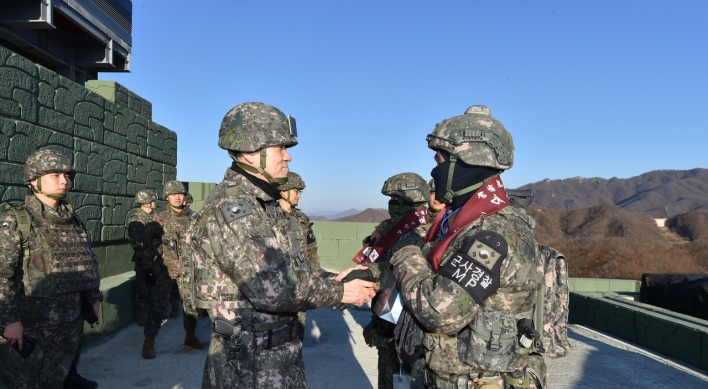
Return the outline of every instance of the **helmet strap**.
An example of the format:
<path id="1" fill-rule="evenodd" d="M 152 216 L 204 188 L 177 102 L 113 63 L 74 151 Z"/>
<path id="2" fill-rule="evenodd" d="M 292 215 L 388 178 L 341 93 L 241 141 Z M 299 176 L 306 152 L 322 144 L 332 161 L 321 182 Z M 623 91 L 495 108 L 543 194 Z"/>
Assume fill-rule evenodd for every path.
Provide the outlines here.
<path id="1" fill-rule="evenodd" d="M 450 155 L 450 166 L 448 172 L 448 176 L 446 186 L 446 192 L 441 202 L 448 204 L 452 203 L 453 198 L 463 195 L 478 189 L 485 183 L 495 177 L 500 176 L 500 172 L 494 175 L 485 180 L 471 186 L 462 189 L 458 191 L 453 191 L 451 187 L 452 187 L 453 174 L 455 165 L 457 161 L 457 157 L 453 155 Z"/>
<path id="2" fill-rule="evenodd" d="M 32 189 L 33 193 L 38 193 L 43 195 L 51 199 L 56 201 L 60 201 L 64 199 L 66 197 L 66 193 L 47 194 L 42 192 L 41 180 L 41 176 L 37 178 L 37 184 L 35 188 L 33 185 Z"/>
<path id="3" fill-rule="evenodd" d="M 266 148 L 260 149 L 260 167 L 256 168 L 247 164 L 234 160 L 238 166 L 247 171 L 256 174 L 260 174 L 264 176 L 270 183 L 277 186 L 283 184 L 287 182 L 287 177 L 281 178 L 274 178 L 263 169 L 266 167 L 266 162 L 267 152 Z"/>

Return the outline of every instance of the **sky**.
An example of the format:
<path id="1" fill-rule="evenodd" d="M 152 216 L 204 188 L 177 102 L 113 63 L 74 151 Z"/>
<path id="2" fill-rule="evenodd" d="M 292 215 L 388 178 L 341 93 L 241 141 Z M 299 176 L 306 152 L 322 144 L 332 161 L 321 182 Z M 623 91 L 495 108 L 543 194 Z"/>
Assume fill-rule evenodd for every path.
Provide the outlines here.
<path id="1" fill-rule="evenodd" d="M 379 192 L 387 177 L 412 170 L 428 180 L 435 163 L 425 138 L 439 121 L 462 114 L 469 105 L 487 105 L 513 136 L 515 147 L 514 167 L 501 175 L 508 189 L 543 180 L 577 177 L 627 178 L 658 169 L 708 168 L 708 1 L 622 1 L 333 1 L 133 0 L 133 36 L 130 73 L 101 73 L 99 79 L 114 80 L 153 103 L 153 120 L 178 134 L 178 180 L 219 183 L 231 162 L 226 152 L 217 146 L 221 118 L 234 106 L 247 101 L 266 102 L 297 118 L 299 144 L 291 149 L 291 170 L 301 175 L 307 184 L 299 206 L 312 215 L 351 209 L 386 208 L 387 198 Z"/>

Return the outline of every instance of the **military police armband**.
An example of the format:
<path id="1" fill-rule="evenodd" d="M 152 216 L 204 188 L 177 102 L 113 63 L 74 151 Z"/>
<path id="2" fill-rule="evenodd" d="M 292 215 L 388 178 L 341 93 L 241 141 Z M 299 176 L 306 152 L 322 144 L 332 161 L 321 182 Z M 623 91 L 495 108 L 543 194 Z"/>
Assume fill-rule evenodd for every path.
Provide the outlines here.
<path id="1" fill-rule="evenodd" d="M 251 207 L 244 201 L 236 201 L 234 202 L 227 202 L 221 207 L 221 211 L 227 223 L 228 223 L 252 213 Z"/>
<path id="2" fill-rule="evenodd" d="M 440 266 L 439 274 L 457 283 L 480 305 L 500 287 L 500 269 L 503 261 L 508 255 L 508 244 L 501 234 L 491 231 L 481 231 L 466 239 L 462 247 Z"/>

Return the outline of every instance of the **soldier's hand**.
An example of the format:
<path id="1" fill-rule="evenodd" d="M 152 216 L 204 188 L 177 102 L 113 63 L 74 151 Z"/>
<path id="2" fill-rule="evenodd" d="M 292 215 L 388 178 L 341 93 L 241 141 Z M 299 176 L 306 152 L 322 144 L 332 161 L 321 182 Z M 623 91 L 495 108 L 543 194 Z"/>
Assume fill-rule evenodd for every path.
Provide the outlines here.
<path id="1" fill-rule="evenodd" d="M 382 238 L 381 234 L 377 231 L 374 231 L 371 235 L 371 244 L 372 246 L 376 244 Z"/>
<path id="2" fill-rule="evenodd" d="M 369 301 L 374 297 L 376 293 L 374 289 L 375 285 L 373 282 L 361 280 L 362 279 L 356 279 L 343 284 L 344 291 L 341 303 L 348 304 L 353 304 L 358 307 Z"/>
<path id="3" fill-rule="evenodd" d="M 3 337 L 10 341 L 11 345 L 18 342 L 20 351 L 23 347 L 23 336 L 24 330 L 21 321 L 17 321 L 9 324 L 5 328 L 4 332 Z"/>
<path id="4" fill-rule="evenodd" d="M 154 286 L 156 285 L 156 276 L 152 268 L 148 268 L 150 269 L 145 269 L 144 274 L 144 281 L 151 285 Z"/>

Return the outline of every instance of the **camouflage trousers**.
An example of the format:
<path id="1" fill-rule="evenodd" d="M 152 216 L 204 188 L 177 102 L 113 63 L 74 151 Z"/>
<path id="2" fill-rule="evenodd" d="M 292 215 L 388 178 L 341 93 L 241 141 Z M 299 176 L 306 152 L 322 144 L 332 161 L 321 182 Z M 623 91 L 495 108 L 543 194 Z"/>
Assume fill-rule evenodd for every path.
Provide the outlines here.
<path id="1" fill-rule="evenodd" d="M 63 383 L 68 374 L 77 349 L 80 338 L 83 332 L 84 317 L 80 316 L 71 322 L 39 328 L 24 327 L 24 334 L 37 340 L 35 350 L 25 360 L 20 356 L 7 340 L 0 338 L 0 373 L 11 389 L 63 389 Z"/>
<path id="2" fill-rule="evenodd" d="M 228 360 L 227 346 L 229 341 L 226 337 L 213 333 L 203 373 L 202 389 L 239 389 L 243 388 L 254 389 L 307 389 L 308 387 L 305 379 L 302 355 L 302 343 L 297 339 L 280 345 L 269 350 L 254 350 L 249 348 L 246 360 Z"/>
<path id="3" fill-rule="evenodd" d="M 148 300 L 149 292 L 150 294 L 151 285 L 146 282 L 144 278 L 144 270 L 140 264 L 136 263 L 134 269 L 136 274 L 134 284 L 133 303 L 133 307 L 135 310 L 147 308 Z"/>
<path id="4" fill-rule="evenodd" d="M 152 286 L 149 301 L 149 309 L 143 333 L 147 336 L 157 336 L 163 320 L 165 316 L 165 311 L 171 300 L 172 292 L 176 285 L 175 280 L 169 276 L 166 268 L 162 265 L 158 265 L 154 269 L 156 277 L 156 284 Z M 197 323 L 198 311 L 183 310 L 183 322 L 185 330 L 191 330 L 196 329 Z M 177 301 L 180 295 L 177 292 Z"/>
<path id="5" fill-rule="evenodd" d="M 546 383 L 547 375 L 547 368 L 543 356 L 536 354 L 532 354 L 527 357 L 527 364 L 524 370 L 524 378 L 529 379 L 529 389 L 549 389 Z M 467 386 L 457 384 L 457 389 L 474 389 L 475 385 L 474 380 L 468 377 L 477 375 L 472 373 L 468 376 L 457 376 L 457 379 L 450 379 L 455 376 L 444 375 L 450 380 L 440 380 L 437 385 L 429 385 L 423 386 L 427 389 L 449 389 L 453 388 L 452 381 L 461 382 L 467 382 Z M 496 375 L 498 376 L 485 378 L 496 382 L 501 388 L 510 389 L 513 387 L 509 385 L 505 385 L 502 375 Z M 435 374 L 430 370 L 426 370 L 424 374 Z M 425 378 L 423 382 L 427 382 Z"/>

